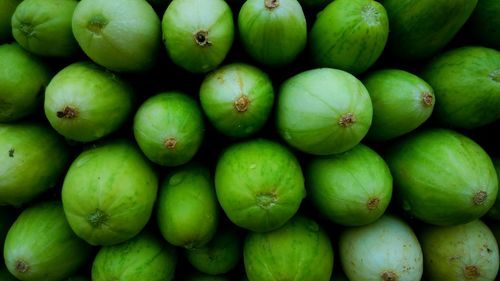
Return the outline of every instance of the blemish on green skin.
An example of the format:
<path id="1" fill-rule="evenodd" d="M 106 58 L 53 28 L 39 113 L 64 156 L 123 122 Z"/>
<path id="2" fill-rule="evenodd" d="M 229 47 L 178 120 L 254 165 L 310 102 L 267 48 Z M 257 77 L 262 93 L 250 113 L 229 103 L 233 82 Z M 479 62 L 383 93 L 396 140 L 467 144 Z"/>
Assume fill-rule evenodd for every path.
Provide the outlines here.
<path id="1" fill-rule="evenodd" d="M 279 0 L 265 0 L 264 3 L 265 3 L 265 7 L 270 10 L 271 10 L 279 6 Z"/>
<path id="2" fill-rule="evenodd" d="M 8 152 L 9 157 L 12 157 L 10 158 L 14 157 L 14 152 L 15 152 L 14 148 L 10 148 Z"/>
<path id="3" fill-rule="evenodd" d="M 20 259 L 15 261 L 15 270 L 18 272 L 22 273 L 26 273 L 29 269 L 29 267 L 24 260 L 23 260 Z"/>
<path id="4" fill-rule="evenodd" d="M 27 37 L 35 36 L 33 35 L 35 34 L 33 25 L 30 23 L 21 23 L 19 26 L 19 30 Z"/>
<path id="5" fill-rule="evenodd" d="M 100 35 L 107 24 L 107 20 L 102 16 L 98 15 L 97 16 L 93 16 L 88 23 L 87 28 L 89 30 L 96 35 Z"/>
<path id="6" fill-rule="evenodd" d="M 276 203 L 277 200 L 275 192 L 265 192 L 257 194 L 256 198 L 257 204 L 260 207 L 264 209 L 269 209 L 273 207 Z"/>
<path id="7" fill-rule="evenodd" d="M 107 221 L 108 217 L 106 213 L 99 209 L 96 209 L 95 211 L 87 216 L 87 221 L 95 228 L 99 228 Z"/>
<path id="8" fill-rule="evenodd" d="M 363 18 L 366 23 L 371 26 L 379 25 L 380 23 L 380 14 L 377 10 L 372 4 L 367 4 L 369 5 L 364 6 L 361 11 L 362 15 Z"/>
<path id="9" fill-rule="evenodd" d="M 494 81 L 500 83 L 500 69 L 498 69 L 493 71 L 489 74 L 489 77 Z"/>

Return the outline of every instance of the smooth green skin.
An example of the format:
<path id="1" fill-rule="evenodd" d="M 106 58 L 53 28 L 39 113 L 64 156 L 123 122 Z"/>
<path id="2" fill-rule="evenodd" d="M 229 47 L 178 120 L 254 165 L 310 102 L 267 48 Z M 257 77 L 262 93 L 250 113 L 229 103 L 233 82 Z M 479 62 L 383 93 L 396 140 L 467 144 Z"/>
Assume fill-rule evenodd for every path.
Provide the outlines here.
<path id="1" fill-rule="evenodd" d="M 315 65 L 319 67 L 327 67 L 344 70 L 355 75 L 360 74 L 364 72 L 375 63 L 382 53 L 387 42 L 389 31 L 389 25 L 387 13 L 381 4 L 372 0 L 336 0 L 325 7 L 317 16 L 311 29 L 309 39 L 310 55 Z"/>
<path id="2" fill-rule="evenodd" d="M 459 281 L 476 280 L 495 280 L 499 269 L 499 251 L 497 242 L 494 235 L 485 223 L 479 220 L 475 220 L 468 223 L 449 226 L 431 226 L 427 225 L 418 230 L 417 235 L 422 247 L 424 258 L 424 280 L 434 281 L 443 280 L 455 280 Z M 479 275 L 471 274 L 467 275 L 466 270 L 466 266 L 475 266 Z"/>
<path id="3" fill-rule="evenodd" d="M 11 19 L 14 12 L 16 8 L 23 0 L 0 0 L 0 44 L 4 43 L 11 40 L 13 36 L 12 35 Z"/>
<path id="4" fill-rule="evenodd" d="M 0 86 L 0 117 L 0 122 L 4 123 L 16 121 L 29 115 L 38 110 L 43 101 L 43 93 L 51 78 L 52 74 L 47 64 L 26 50 L 16 43 L 0 45 Z"/>
<path id="5" fill-rule="evenodd" d="M 484 215 L 494 205 L 498 191 L 498 181 L 494 166 L 488 154 L 476 143 L 465 135 L 449 129 L 439 128 L 426 128 L 409 134 L 392 144 L 384 156 L 393 176 L 395 193 L 398 197 L 398 203 L 409 214 L 422 221 L 436 225 L 449 225 L 469 222 Z"/>
<path id="6" fill-rule="evenodd" d="M 22 47 L 31 52 L 38 55 L 50 57 L 59 57 L 68 58 L 76 55 L 80 49 L 76 40 L 72 32 L 71 23 L 73 14 L 78 2 L 77 0 L 23 0 L 17 7 L 12 17 L 11 23 L 12 27 L 12 34 L 14 38 Z"/>
<path id="7" fill-rule="evenodd" d="M 46 116 L 52 127 L 60 134 L 69 139 L 81 142 L 91 142 L 104 137 L 119 129 L 131 115 L 134 108 L 135 96 L 133 89 L 123 80 L 115 74 L 90 61 L 80 61 L 71 64 L 62 69 L 52 78 L 45 91 L 44 110 Z M 67 106 L 76 109 L 76 116 L 72 118 L 59 115 Z"/>
<path id="8" fill-rule="evenodd" d="M 28 202 L 33 200 L 43 192 L 55 186 L 63 177 L 69 163 L 69 150 L 67 145 L 59 135 L 44 123 L 22 122 L 17 122 L 10 124 L 0 124 L 0 164 L 0 205 L 10 205 L 18 207 Z"/>
<path id="9" fill-rule="evenodd" d="M 278 6 L 273 8 L 267 7 L 264 0 L 248 0 L 242 5 L 237 18 L 238 23 L 239 39 L 245 50 L 249 54 L 252 59 L 261 64 L 273 67 L 282 67 L 291 64 L 304 49 L 307 42 L 307 25 L 305 16 L 299 1 L 295 0 L 278 0 Z"/>
<path id="10" fill-rule="evenodd" d="M 197 103 L 193 98 L 183 93 L 170 91 L 157 94 L 149 98 L 140 106 L 135 115 L 133 125 L 133 132 L 138 145 L 149 160 L 159 165 L 172 167 L 181 165 L 190 161 L 196 154 L 199 150 L 204 138 L 205 126 L 201 107 Z M 171 146 L 167 145 L 167 139 L 175 138 L 175 146 Z"/>
<path id="11" fill-rule="evenodd" d="M 281 228 L 271 231 L 263 233 L 249 232 L 244 240 L 243 257 L 245 270 L 247 277 L 250 281 L 267 281 L 290 280 L 313 281 L 329 281 L 333 268 L 334 256 L 333 247 L 325 230 L 317 223 L 313 220 L 309 218 L 301 216 L 295 216 Z"/>
<path id="12" fill-rule="evenodd" d="M 372 103 L 368 92 L 360 80 L 347 72 L 341 70 L 328 68 L 320 68 L 305 71 L 294 76 L 285 81 L 281 86 L 277 100 L 276 115 L 276 123 L 279 134 L 289 145 L 304 152 L 315 155 L 329 155 L 343 152 L 352 148 L 362 140 L 368 131 L 372 121 Z M 352 114 L 356 121 L 345 127 L 341 126 L 340 121 L 347 114 Z"/>
<path id="13" fill-rule="evenodd" d="M 318 156 L 311 159 L 306 168 L 306 188 L 310 199 L 317 210 L 334 223 L 350 226 L 370 224 L 375 221 L 384 213 L 392 198 L 392 177 L 389 169 L 383 158 L 370 148 L 362 144 L 358 145 L 346 152 L 329 156 Z"/>
<path id="14" fill-rule="evenodd" d="M 18 217 L 10 229 L 5 240 L 4 255 L 6 265 L 11 274 L 17 278 L 24 281 L 36 281 L 40 280 L 49 281 L 56 281 L 61 280 L 70 276 L 80 268 L 91 258 L 92 252 L 92 247 L 76 236 L 71 229 L 66 220 L 62 206 L 59 201 L 45 201 L 31 206 L 25 209 Z M 24 262 L 28 269 L 24 272 L 16 266 L 19 262 Z"/>
<path id="15" fill-rule="evenodd" d="M 177 263 L 177 254 L 176 249 L 161 238 L 149 232 L 142 232 L 136 236 L 122 243 L 116 245 L 101 247 L 93 261 L 91 271 L 92 281 L 107 281 L 111 280 L 130 281 L 142 280 L 155 281 L 168 281 L 173 280 L 175 270 Z"/>
<path id="16" fill-rule="evenodd" d="M 220 228 L 209 242 L 203 246 L 197 248 L 184 250 L 184 255 L 189 263 L 200 272 L 212 275 L 225 274 L 237 266 L 242 255 L 242 238 L 233 226 Z"/>
<path id="17" fill-rule="evenodd" d="M 110 245 L 123 242 L 137 235 L 144 227 L 151 217 L 158 187 L 158 177 L 150 163 L 141 153 L 139 149 L 130 141 L 122 139 L 118 139 L 99 145 L 84 151 L 74 160 L 69 169 L 64 180 L 62 190 L 62 200 L 67 220 L 75 233 L 90 244 L 95 245 Z"/>
<path id="18" fill-rule="evenodd" d="M 350 281 L 369 281 L 392 280 L 420 281 L 423 273 L 423 255 L 421 246 L 412 228 L 404 221 L 398 217 L 390 214 L 386 214 L 374 223 L 362 226 L 345 228 L 340 234 L 338 242 L 339 252 L 339 258 L 344 272 Z M 385 273 L 393 273 L 397 275 L 397 279 L 383 279 L 380 277 Z"/>
<path id="19" fill-rule="evenodd" d="M 156 216 L 159 229 L 164 239 L 173 245 L 187 249 L 191 249 L 200 247 L 208 243 L 215 235 L 219 221 L 219 207 L 215 193 L 213 180 L 207 167 L 197 163 L 190 163 L 172 171 L 160 184 L 158 200 L 156 204 Z"/>
<path id="20" fill-rule="evenodd" d="M 158 54 L 161 48 L 161 20 L 149 3 L 143 0 L 116 0 L 112 1 L 102 0 L 81 0 L 75 10 L 72 21 L 72 27 L 73 33 L 82 50 L 95 62 L 111 70 L 119 72 L 134 72 L 147 71 L 155 65 Z"/>
<path id="21" fill-rule="evenodd" d="M 304 185 L 304 178 L 301 167 L 296 157 L 286 146 L 274 141 L 258 138 L 260 139 L 251 139 L 232 144 L 224 150 L 217 161 L 215 173 L 215 187 L 218 200 L 225 213 L 233 223 L 243 228 L 257 232 L 271 231 L 280 227 L 295 215 L 306 193 Z"/>
<path id="22" fill-rule="evenodd" d="M 407 61 L 416 61 L 428 58 L 436 54 L 446 46 L 451 41 L 471 15 L 479 0 L 424 0 L 420 1 L 406 0 L 382 0 L 381 3 L 385 8 L 389 17 L 390 27 L 390 33 L 386 48 L 389 53 L 396 59 Z"/>
<path id="23" fill-rule="evenodd" d="M 497 196 L 496 200 L 494 204 L 487 214 L 489 218 L 500 221 L 500 196 Z M 497 178 L 500 185 L 500 157 L 497 157 L 492 159 L 495 169 L 497 176 Z"/>
<path id="24" fill-rule="evenodd" d="M 500 14 L 500 2 L 496 0 L 479 0 L 474 10 L 467 23 L 472 35 L 480 42 L 482 46 L 500 49 L 500 29 L 498 28 L 500 25 L 500 17 L 497 16 Z"/>
<path id="25" fill-rule="evenodd" d="M 240 63 L 233 63 L 221 67 L 208 74 L 204 79 L 200 87 L 199 97 L 202 108 L 208 119 L 215 128 L 221 133 L 228 136 L 239 138 L 247 137 L 256 134 L 265 125 L 271 114 L 275 96 L 272 82 L 267 74 L 258 68 L 248 64 Z M 238 108 L 238 102 L 244 96 L 249 104 L 247 107 L 240 105 Z"/>
<path id="26" fill-rule="evenodd" d="M 367 138 L 374 141 L 385 141 L 405 134 L 417 128 L 425 122 L 431 115 L 433 111 L 435 103 L 434 91 L 430 85 L 422 79 L 416 75 L 406 71 L 398 69 L 384 69 L 380 70 L 376 70 L 366 75 L 362 80 L 370 95 L 373 108 L 373 117 L 371 126 L 367 134 Z"/>
<path id="27" fill-rule="evenodd" d="M 471 129 L 490 124 L 500 119 L 500 65 L 500 51 L 479 46 L 467 46 L 450 50 L 436 57 L 425 65 L 420 76 L 429 83 L 434 90 L 437 101 L 434 110 L 434 114 L 441 123 L 450 127 L 465 129 Z"/>
<path id="28" fill-rule="evenodd" d="M 231 49 L 234 39 L 235 30 L 232 11 L 228 4 L 222 0 L 173 0 L 166 9 L 162 19 L 162 26 L 163 40 L 167 53 L 173 62 L 185 70 L 192 73 L 206 73 L 214 69 L 222 63 Z M 194 36 L 200 31 L 204 31 L 208 33 L 207 38 L 209 44 L 199 45 Z"/>

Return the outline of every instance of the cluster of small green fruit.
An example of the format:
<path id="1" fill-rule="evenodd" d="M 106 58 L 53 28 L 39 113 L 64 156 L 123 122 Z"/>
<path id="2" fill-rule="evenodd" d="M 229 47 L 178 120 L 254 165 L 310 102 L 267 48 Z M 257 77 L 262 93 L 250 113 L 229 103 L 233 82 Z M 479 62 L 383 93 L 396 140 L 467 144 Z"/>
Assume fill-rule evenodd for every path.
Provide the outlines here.
<path id="1" fill-rule="evenodd" d="M 500 207 L 499 183 L 500 173 L 500 4 L 498 0 L 44 0 L 0 0 L 0 243 L 3 247 L 0 280 L 36 281 L 245 280 L 255 281 L 406 280 L 496 280 L 499 271 Z"/>

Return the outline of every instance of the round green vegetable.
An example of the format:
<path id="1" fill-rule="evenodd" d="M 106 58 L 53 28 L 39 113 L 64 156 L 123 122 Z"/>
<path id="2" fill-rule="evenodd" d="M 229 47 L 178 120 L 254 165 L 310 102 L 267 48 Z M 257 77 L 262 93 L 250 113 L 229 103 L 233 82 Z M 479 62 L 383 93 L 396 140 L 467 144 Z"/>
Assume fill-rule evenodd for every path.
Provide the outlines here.
<path id="1" fill-rule="evenodd" d="M 214 236 L 217 229 L 219 218 L 219 211 L 212 178 L 207 168 L 197 163 L 190 163 L 172 171 L 163 181 L 160 186 L 156 215 L 157 220 L 160 231 L 164 238 L 171 244 L 188 249 L 194 249 L 202 246 L 208 243 Z"/>
<path id="2" fill-rule="evenodd" d="M 412 228 L 403 220 L 396 216 L 390 214 L 386 214 L 374 223 L 363 226 L 347 228 L 341 231 L 339 238 L 339 257 L 343 270 L 350 281 L 388 281 L 399 280 L 420 281 L 423 273 L 423 255 L 421 246 Z"/>
<path id="3" fill-rule="evenodd" d="M 0 86 L 0 117 L 0 122 L 3 123 L 17 121 L 36 112 L 43 103 L 43 94 L 52 76 L 52 74 L 47 64 L 26 50 L 16 43 L 0 45 Z"/>
<path id="4" fill-rule="evenodd" d="M 204 136 L 205 126 L 201 108 L 193 98 L 181 92 L 162 92 L 149 98 L 140 106 L 135 115 L 133 126 L 133 132 L 136 140 L 139 146 L 148 159 L 157 164 L 165 166 L 178 166 L 189 162 L 195 155 L 198 151 L 202 143 Z"/>
<path id="5" fill-rule="evenodd" d="M 419 77 L 409 72 L 398 69 L 385 69 L 374 71 L 365 76 L 362 81 L 369 92 L 373 107 L 373 120 L 367 135 L 368 140 L 382 141 L 389 140 L 407 133 L 415 129 L 424 123 L 431 115 L 433 111 L 435 102 L 434 92 L 431 86 Z"/>
<path id="6" fill-rule="evenodd" d="M 425 280 L 433 281 L 442 280 L 456 280 L 460 281 L 477 280 L 495 280 L 499 269 L 499 253 L 498 244 L 492 232 L 486 224 L 479 220 L 475 220 L 468 223 L 448 226 L 435 226 L 425 225 L 419 229 L 417 235 L 422 247 L 424 258 L 424 276 Z"/>
<path id="7" fill-rule="evenodd" d="M 177 263 L 177 253 L 174 247 L 152 233 L 147 231 L 144 231 L 134 237 L 122 243 L 115 245 L 101 247 L 94 259 L 92 264 L 91 273 L 93 281 L 107 281 L 111 280 L 130 281 L 140 280 L 157 281 L 168 281 L 173 280 L 175 270 Z"/>
<path id="8" fill-rule="evenodd" d="M 296 213 L 305 195 L 304 180 L 300 164 L 294 154 L 284 145 L 267 139 L 252 139 L 235 143 L 226 148 L 220 156 L 216 165 L 215 176 L 215 187 L 218 200 L 225 213 L 233 223 L 243 228 L 259 232 L 269 231 L 281 227 Z"/>
<path id="9" fill-rule="evenodd" d="M 162 22 L 163 40 L 168 54 L 172 61 L 184 69 L 192 73 L 206 73 L 214 69 L 222 63 L 231 49 L 234 39 L 234 26 L 232 10 L 226 2 L 222 0 L 173 0 L 167 8 L 163 16 Z"/>
<path id="10" fill-rule="evenodd" d="M 278 132 L 287 143 L 295 148 L 304 152 L 316 155 L 329 155 L 346 151 L 352 148 L 362 140 L 368 131 L 372 121 L 372 105 L 369 94 L 362 82 L 352 75 L 342 70 L 327 68 L 320 68 L 302 72 L 286 80 L 281 86 L 277 101 L 276 118 Z"/>
<path id="11" fill-rule="evenodd" d="M 184 250 L 184 254 L 189 263 L 200 272 L 213 275 L 223 274 L 227 273 L 238 265 L 242 252 L 242 238 L 233 225 L 228 226 L 223 226 L 219 228 L 213 238 L 206 244 L 200 247 Z"/>
<path id="12" fill-rule="evenodd" d="M 0 164 L 0 205 L 7 205 L 20 206 L 28 202 L 33 200 L 41 194 L 56 185 L 63 177 L 69 162 L 69 150 L 67 145 L 59 135 L 44 123 L 26 122 L 28 121 L 5 124 L 0 123 Z"/>
<path id="13" fill-rule="evenodd" d="M 204 79 L 200 87 L 200 91 L 199 95 L 202 108 L 208 119 L 215 128 L 222 134 L 233 137 L 246 137 L 256 133 L 262 128 L 270 117 L 272 108 L 274 103 L 274 91 L 272 81 L 265 72 L 251 65 L 240 63 L 233 63 L 222 67 L 208 74 Z"/>
<path id="14" fill-rule="evenodd" d="M 388 17 L 384 7 L 379 3 L 373 0 L 336 0 L 326 6 L 317 16 L 311 29 L 309 38 L 310 56 L 317 67 L 329 67 L 344 70 L 355 75 L 362 73 L 375 63 L 382 53 L 386 44 L 389 32 L 389 26 Z"/>
<path id="15" fill-rule="evenodd" d="M 247 276 L 250 281 L 269 281 L 290 280 L 313 281 L 329 281 L 333 269 L 334 255 L 333 248 L 326 232 L 321 226 L 312 219 L 302 216 L 295 216 L 279 229 L 262 233 L 250 232 L 247 235 L 244 242 L 243 254 L 245 271 Z"/>
<path id="16" fill-rule="evenodd" d="M 81 48 L 91 60 L 111 70 L 121 72 L 138 72 L 150 70 L 155 64 L 161 48 L 161 22 L 159 16 L 147 1 L 141 0 L 81 0 L 75 9 L 72 19 L 72 31 Z"/>
<path id="17" fill-rule="evenodd" d="M 52 127 L 62 135 L 69 139 L 82 142 L 91 142 L 106 136 L 120 128 L 130 116 L 132 112 L 135 98 L 133 90 L 126 82 L 113 73 L 89 61 L 81 61 L 70 64 L 58 72 L 51 80 L 45 92 L 44 108 L 45 114 Z"/>
<path id="18" fill-rule="evenodd" d="M 295 0 L 248 0 L 242 5 L 238 15 L 238 26 L 240 41 L 244 48 L 251 58 L 261 64 L 274 67 L 281 67 L 291 64 L 302 51 L 305 47 L 307 42 L 307 25 L 305 16 L 299 1 Z"/>
<path id="19" fill-rule="evenodd" d="M 333 222 L 338 224 L 351 226 L 368 224 L 374 222 L 384 213 L 392 198 L 392 177 L 388 167 L 382 157 L 364 144 L 359 144 L 350 150 L 342 153 L 329 156 L 323 156 L 313 157 L 308 164 L 306 170 L 306 186 L 308 195 L 314 206 L 321 214 Z"/>
<path id="20" fill-rule="evenodd" d="M 77 5 L 77 0 L 23 0 L 17 7 L 11 19 L 13 37 L 22 47 L 31 52 L 39 55 L 51 57 L 74 57 L 80 49 L 76 40 L 72 32 L 71 24 L 73 13 Z"/>
<path id="21" fill-rule="evenodd" d="M 388 54 L 395 59 L 398 60 L 418 62 L 420 60 L 429 58 L 436 54 L 447 46 L 470 17 L 476 6 L 479 0 L 424 0 L 420 1 L 406 0 L 383 0 L 379 2 L 385 7 L 388 15 L 390 26 L 390 31 L 386 49 Z"/>
<path id="22" fill-rule="evenodd" d="M 385 159 L 391 171 L 394 181 L 394 186 L 400 206 L 409 214 L 427 223 L 438 225 L 450 225 L 469 222 L 486 214 L 495 202 L 498 191 L 498 181 L 494 166 L 488 154 L 476 142 L 464 135 L 453 130 L 441 128 L 426 128 L 409 134 L 393 143 L 385 154 Z"/>
<path id="23" fill-rule="evenodd" d="M 429 83 L 434 90 L 437 101 L 434 110 L 435 116 L 443 125 L 461 129 L 471 129 L 490 124 L 500 119 L 500 65 L 500 51 L 494 49 L 478 46 L 465 46 L 467 47 L 454 48 L 437 56 L 424 66 L 421 77 Z"/>
<path id="24" fill-rule="evenodd" d="M 116 139 L 109 142 L 104 143 L 85 150 L 78 155 L 71 165 L 64 180 L 62 190 L 62 201 L 67 219 L 74 232 L 80 237 L 92 245 L 110 245 L 123 242 L 137 235 L 144 227 L 151 217 L 158 187 L 158 177 L 150 164 L 140 151 L 132 142 L 122 139 Z"/>
<path id="25" fill-rule="evenodd" d="M 5 241 L 4 250 L 4 256 L 6 265 L 11 274 L 20 280 L 27 281 L 37 281 L 41 280 L 50 281 L 57 281 L 70 276 L 83 266 L 91 256 L 92 252 L 92 247 L 76 236 L 69 226 L 64 213 L 61 203 L 57 201 L 44 201 L 31 206 L 23 210 L 9 230 Z"/>

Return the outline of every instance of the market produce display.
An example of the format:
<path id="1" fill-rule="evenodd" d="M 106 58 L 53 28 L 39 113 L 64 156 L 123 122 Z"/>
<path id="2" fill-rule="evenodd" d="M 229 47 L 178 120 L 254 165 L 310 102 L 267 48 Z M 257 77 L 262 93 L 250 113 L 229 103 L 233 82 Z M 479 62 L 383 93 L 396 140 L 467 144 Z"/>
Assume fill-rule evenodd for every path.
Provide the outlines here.
<path id="1" fill-rule="evenodd" d="M 171 280 L 240 281 L 423 281 L 463 280 L 492 281 L 500 279 L 500 1 L 494 0 L 45 0 L 0 0 L 0 246 L 0 281 L 167 281 Z"/>

